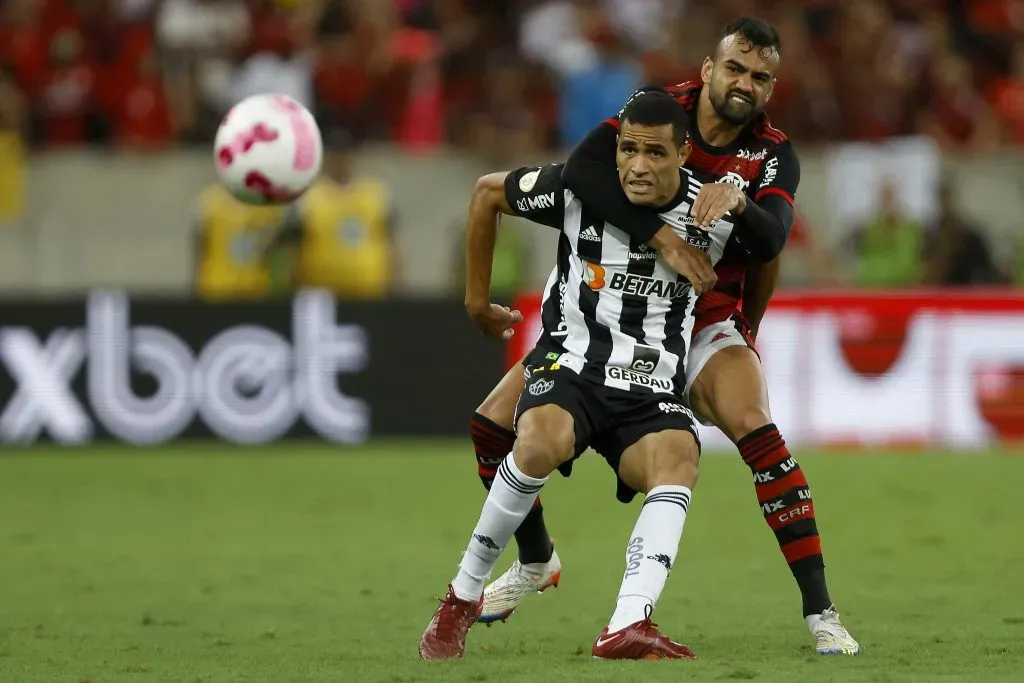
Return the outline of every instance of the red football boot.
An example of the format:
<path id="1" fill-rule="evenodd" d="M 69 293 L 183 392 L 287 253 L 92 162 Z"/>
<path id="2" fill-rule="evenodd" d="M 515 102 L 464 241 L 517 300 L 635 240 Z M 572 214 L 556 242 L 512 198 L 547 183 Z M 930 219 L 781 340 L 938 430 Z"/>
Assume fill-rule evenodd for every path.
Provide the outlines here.
<path id="1" fill-rule="evenodd" d="M 606 626 L 595 642 L 592 651 L 593 658 L 604 659 L 644 660 L 665 659 L 696 659 L 695 654 L 687 647 L 670 639 L 659 631 L 650 618 L 650 611 L 646 618 L 610 634 Z"/>
<path id="2" fill-rule="evenodd" d="M 449 583 L 447 595 L 441 601 L 421 639 L 419 646 L 419 657 L 424 660 L 437 660 L 463 657 L 466 638 L 470 628 L 480 616 L 483 602 L 482 598 L 476 602 L 463 601 L 456 597 L 452 587 Z"/>

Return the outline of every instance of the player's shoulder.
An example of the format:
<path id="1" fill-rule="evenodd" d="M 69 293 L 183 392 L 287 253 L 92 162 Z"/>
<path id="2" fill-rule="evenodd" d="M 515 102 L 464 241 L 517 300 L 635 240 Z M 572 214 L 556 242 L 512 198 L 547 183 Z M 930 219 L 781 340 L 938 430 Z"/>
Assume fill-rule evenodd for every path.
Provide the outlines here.
<path id="1" fill-rule="evenodd" d="M 520 167 L 509 172 L 505 184 L 513 184 L 521 193 L 529 193 L 541 188 L 548 190 L 561 183 L 561 177 L 565 164 L 561 163 Z"/>
<path id="2" fill-rule="evenodd" d="M 675 98 L 689 110 L 696 106 L 703 83 L 699 80 L 688 81 L 666 88 L 667 92 Z"/>
<path id="3" fill-rule="evenodd" d="M 684 182 L 688 182 L 692 186 L 699 186 L 705 184 L 718 182 L 721 178 L 712 173 L 703 171 L 684 166 L 679 169 Z"/>
<path id="4" fill-rule="evenodd" d="M 768 149 L 785 146 L 790 146 L 790 142 L 788 136 L 780 129 L 775 127 L 766 113 L 761 112 L 751 125 L 750 134 L 752 138 L 758 141 Z"/>

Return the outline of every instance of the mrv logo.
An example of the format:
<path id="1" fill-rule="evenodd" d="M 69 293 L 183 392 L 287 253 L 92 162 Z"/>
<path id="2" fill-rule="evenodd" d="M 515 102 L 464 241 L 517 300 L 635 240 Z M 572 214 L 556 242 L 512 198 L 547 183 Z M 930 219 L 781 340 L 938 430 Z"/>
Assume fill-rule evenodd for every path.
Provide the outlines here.
<path id="1" fill-rule="evenodd" d="M 235 443 L 250 444 L 266 442 L 284 436 L 300 419 L 326 440 L 348 442 L 363 440 L 369 431 L 369 408 L 363 401 L 346 396 L 337 389 L 337 374 L 360 372 L 368 363 L 368 341 L 359 326 L 336 324 L 333 297 L 321 291 L 297 294 L 292 306 L 292 341 L 261 325 L 240 325 L 223 330 L 202 344 L 196 353 L 175 333 L 155 325 L 130 326 L 128 297 L 120 293 L 100 292 L 89 297 L 84 329 L 57 328 L 44 340 L 25 327 L 0 327 L 0 361 L 15 383 L 15 391 L 0 412 L 0 442 L 30 443 L 45 431 L 57 442 L 71 444 L 88 442 L 98 425 L 115 437 L 133 444 L 154 444 L 177 438 L 199 417 L 215 435 Z M 156 389 L 142 397 L 132 389 L 132 376 L 147 375 Z M 81 372 L 86 389 L 77 397 L 71 386 Z"/>
<path id="2" fill-rule="evenodd" d="M 518 199 L 516 203 L 517 210 L 522 213 L 526 213 L 535 210 L 551 208 L 555 206 L 555 192 L 549 192 L 549 193 L 528 197 Z"/>

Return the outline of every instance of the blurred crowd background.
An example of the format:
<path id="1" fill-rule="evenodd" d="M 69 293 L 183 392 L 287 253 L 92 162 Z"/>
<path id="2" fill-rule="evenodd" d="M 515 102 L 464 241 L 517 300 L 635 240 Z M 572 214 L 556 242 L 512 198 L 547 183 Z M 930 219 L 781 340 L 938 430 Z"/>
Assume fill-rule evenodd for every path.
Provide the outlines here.
<path id="1" fill-rule="evenodd" d="M 171 289 L 180 279 L 209 297 L 264 296 L 310 284 L 332 286 L 341 296 L 378 297 L 400 292 L 459 290 L 460 222 L 474 175 L 541 159 L 554 161 L 644 82 L 676 83 L 697 77 L 723 23 L 741 14 L 753 13 L 774 22 L 782 37 L 782 65 L 768 113 L 796 143 L 806 171 L 791 249 L 795 284 L 898 287 L 1024 284 L 1018 147 L 1024 143 L 1024 3 L 1013 0 L 168 0 L 4 0 L 0 16 L 0 249 L 8 254 L 4 289 L 64 289 L 102 284 Z M 329 150 L 327 176 L 352 195 L 324 209 L 252 210 L 232 205 L 212 183 L 209 146 L 223 113 L 240 98 L 262 92 L 288 93 L 316 112 Z M 534 286 L 552 263 L 547 243 L 510 229 L 499 246 L 496 286 L 509 292 Z M 836 191 L 867 198 L 850 211 L 833 205 Z M 424 276 L 424 262 L 443 252 L 448 260 Z M 298 223 L 299 242 L 278 238 Z M 133 201 L 147 206 L 109 209 Z M 331 240 L 344 246 L 331 257 Z M 92 257 L 98 242 L 110 247 Z"/>

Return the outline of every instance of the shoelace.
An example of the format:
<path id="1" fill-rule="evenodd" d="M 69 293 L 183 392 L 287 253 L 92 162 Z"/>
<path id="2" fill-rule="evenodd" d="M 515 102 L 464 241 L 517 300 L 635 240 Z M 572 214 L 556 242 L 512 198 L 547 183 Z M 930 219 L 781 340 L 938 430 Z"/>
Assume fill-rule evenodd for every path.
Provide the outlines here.
<path id="1" fill-rule="evenodd" d="M 438 613 L 437 630 L 440 631 L 443 627 L 447 627 L 450 631 L 459 619 L 458 610 L 460 601 L 456 597 L 450 589 L 444 598 L 436 598 L 440 603 L 440 609 Z"/>

